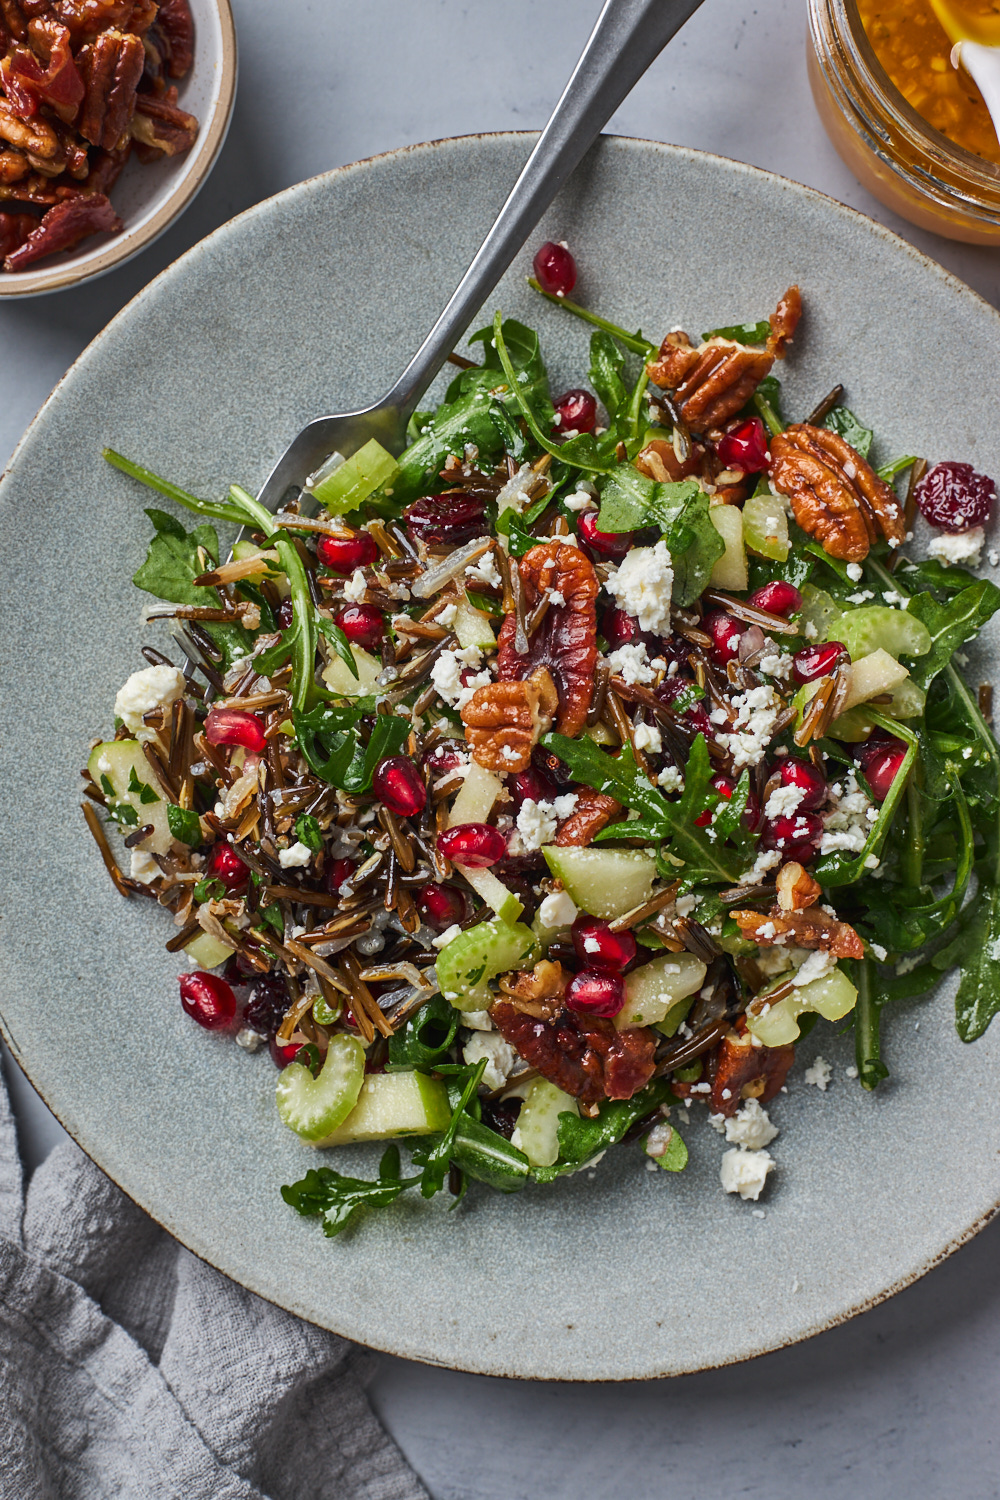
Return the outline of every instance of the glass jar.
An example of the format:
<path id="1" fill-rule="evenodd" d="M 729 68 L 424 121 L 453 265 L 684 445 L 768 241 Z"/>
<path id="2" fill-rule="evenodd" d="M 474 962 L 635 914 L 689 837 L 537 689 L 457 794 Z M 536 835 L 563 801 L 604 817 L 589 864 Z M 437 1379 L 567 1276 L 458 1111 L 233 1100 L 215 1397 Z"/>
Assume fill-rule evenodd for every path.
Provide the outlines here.
<path id="1" fill-rule="evenodd" d="M 878 60 L 863 27 L 855 0 L 809 0 L 808 74 L 816 106 L 833 145 L 858 180 L 887 207 L 913 223 L 950 238 L 978 244 L 1000 244 L 1000 168 L 947 139 L 918 114 L 897 89 Z"/>

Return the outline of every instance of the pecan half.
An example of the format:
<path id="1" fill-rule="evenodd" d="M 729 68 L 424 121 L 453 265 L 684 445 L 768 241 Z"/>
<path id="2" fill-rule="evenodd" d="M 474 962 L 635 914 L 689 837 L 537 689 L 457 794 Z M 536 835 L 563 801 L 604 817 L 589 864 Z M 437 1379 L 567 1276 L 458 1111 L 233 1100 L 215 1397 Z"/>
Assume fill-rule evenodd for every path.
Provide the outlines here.
<path id="1" fill-rule="evenodd" d="M 460 713 L 466 728 L 466 739 L 477 763 L 493 772 L 522 772 L 530 765 L 532 748 L 550 727 L 558 705 L 558 696 L 550 672 L 541 667 L 527 680 L 490 683 L 477 689 Z"/>
<path id="2" fill-rule="evenodd" d="M 672 442 L 664 439 L 654 439 L 643 448 L 634 461 L 636 469 L 656 482 L 675 482 L 696 474 L 701 474 L 706 454 L 704 446 L 696 442 L 691 443 L 688 458 L 682 462 L 677 457 Z"/>
<path id="3" fill-rule="evenodd" d="M 796 521 L 804 531 L 820 540 L 827 554 L 845 561 L 862 561 L 880 532 L 895 546 L 905 539 L 905 526 L 902 508 L 891 486 L 877 476 L 869 464 L 838 433 L 801 422 L 772 438 L 770 477 L 776 489 L 789 497 Z"/>
<path id="4" fill-rule="evenodd" d="M 785 944 L 789 939 L 793 946 L 822 950 L 839 957 L 861 959 L 864 955 L 863 943 L 853 927 L 818 908 L 788 911 L 775 904 L 767 915 L 748 910 L 731 912 L 742 934 L 763 947 Z"/>
<path id="5" fill-rule="evenodd" d="M 162 155 L 171 157 L 188 151 L 198 135 L 198 120 L 180 109 L 169 98 L 176 90 L 171 90 L 163 99 L 147 95 L 138 95 L 130 129 L 140 160 L 148 161 Z"/>
<path id="6" fill-rule="evenodd" d="M 30 170 L 30 165 L 26 157 L 22 152 L 11 149 L 0 149 L 0 183 L 7 184 L 17 183 L 27 176 Z"/>
<path id="7" fill-rule="evenodd" d="M 26 121 L 17 117 L 8 101 L 0 97 L 0 139 L 24 151 L 33 165 L 39 168 L 42 163 L 53 164 L 60 158 L 60 143 L 53 126 L 47 121 L 39 117 Z"/>
<path id="8" fill-rule="evenodd" d="M 136 103 L 136 91 L 145 63 L 145 53 L 141 39 L 133 34 L 110 29 L 103 32 L 89 45 L 81 49 L 77 59 L 83 79 L 85 92 L 78 125 L 81 135 L 92 144 L 110 150 L 118 148 L 127 137 Z"/>
<path id="9" fill-rule="evenodd" d="M 123 29 L 130 26 L 134 7 L 133 0 L 52 0 L 51 9 L 62 23 L 69 28 L 76 42 L 95 36 L 107 27 L 119 27 Z"/>
<path id="10" fill-rule="evenodd" d="M 167 44 L 166 64 L 169 75 L 177 80 L 189 71 L 193 61 L 194 27 L 188 0 L 160 0 L 157 24 Z"/>
<path id="11" fill-rule="evenodd" d="M 490 1009 L 490 1016 L 499 1032 L 531 1066 L 565 1092 L 591 1105 L 605 1098 L 628 1099 L 648 1082 L 654 1071 L 655 1036 L 647 1027 L 618 1032 L 611 1021 L 563 1010 L 551 1021 L 534 1018 L 519 1011 L 511 1000 L 500 999 Z"/>
<path id="12" fill-rule="evenodd" d="M 776 311 L 769 317 L 771 332 L 766 345 L 767 351 L 779 359 L 784 359 L 787 344 L 791 342 L 802 315 L 802 300 L 800 290 L 797 285 L 790 286 L 779 300 Z"/>
<path id="13" fill-rule="evenodd" d="M 714 1075 L 711 1080 L 710 1105 L 712 1112 L 732 1117 L 747 1099 L 755 1098 L 765 1105 L 779 1093 L 794 1060 L 795 1050 L 792 1044 L 775 1048 L 753 1047 L 750 1037 L 731 1031 L 721 1040 L 714 1062 Z"/>
<path id="14" fill-rule="evenodd" d="M 5 271 L 18 271 L 51 254 L 72 249 L 90 235 L 101 232 L 118 233 L 123 227 L 123 222 L 118 216 L 107 198 L 102 193 L 71 198 L 50 208 L 24 242 L 4 259 Z"/>
<path id="15" fill-rule="evenodd" d="M 822 893 L 821 887 L 799 862 L 788 862 L 779 869 L 776 879 L 778 905 L 783 912 L 803 910 L 815 904 Z"/>
<path id="16" fill-rule="evenodd" d="M 559 732 L 571 738 L 583 730 L 591 703 L 597 657 L 596 634 L 596 602 L 599 586 L 592 562 L 577 548 L 555 540 L 530 548 L 518 565 L 523 591 L 526 617 L 531 615 L 542 599 L 549 599 L 549 608 L 530 638 L 526 655 L 516 651 L 517 614 L 507 614 L 498 639 L 497 677 L 500 682 L 523 680 L 544 666 L 550 672 L 558 693 L 559 711 L 556 726 Z"/>
<path id="17" fill-rule="evenodd" d="M 0 0 L 0 18 L 5 28 L 16 41 L 24 42 L 28 35 L 26 19 L 17 0 Z"/>
<path id="18" fill-rule="evenodd" d="M 589 845 L 600 830 L 622 813 L 623 808 L 616 800 L 595 790 L 581 786 L 577 791 L 577 806 L 575 811 L 560 827 L 553 841 L 555 845 L 566 847 L 583 847 Z"/>

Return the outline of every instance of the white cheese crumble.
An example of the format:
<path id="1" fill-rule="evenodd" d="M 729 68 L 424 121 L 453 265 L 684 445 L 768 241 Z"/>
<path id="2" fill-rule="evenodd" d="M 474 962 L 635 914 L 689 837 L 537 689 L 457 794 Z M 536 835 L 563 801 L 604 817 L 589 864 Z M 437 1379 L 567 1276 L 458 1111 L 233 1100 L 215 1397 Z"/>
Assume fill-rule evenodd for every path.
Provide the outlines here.
<path id="1" fill-rule="evenodd" d="M 846 572 L 848 577 L 852 582 L 856 583 L 860 582 L 863 576 L 863 570 L 860 564 L 856 562 L 849 562 L 846 566 Z"/>
<path id="2" fill-rule="evenodd" d="M 154 857 L 149 853 L 143 850 L 136 848 L 131 850 L 131 861 L 130 872 L 131 878 L 143 884 L 147 884 L 159 877 L 162 872 Z"/>
<path id="3" fill-rule="evenodd" d="M 793 656 L 775 649 L 762 657 L 759 663 L 759 671 L 768 676 L 784 681 L 790 677 L 794 668 Z"/>
<path id="4" fill-rule="evenodd" d="M 530 464 L 524 464 L 512 478 L 502 487 L 497 496 L 497 509 L 498 517 L 510 508 L 520 515 L 531 502 L 526 489 L 536 477 Z"/>
<path id="5" fill-rule="evenodd" d="M 667 792 L 681 792 L 684 787 L 684 779 L 683 774 L 678 767 L 672 765 L 662 769 L 657 778 L 657 785 Z"/>
<path id="6" fill-rule="evenodd" d="M 478 647 L 470 646 L 462 649 L 444 650 L 433 666 L 431 672 L 431 680 L 436 691 L 443 700 L 459 710 L 469 702 L 477 688 L 489 684 L 491 679 L 488 671 L 481 672 L 471 678 L 467 685 L 463 686 L 461 679 L 463 672 L 468 668 L 477 669 L 482 661 L 482 653 Z"/>
<path id="7" fill-rule="evenodd" d="M 662 752 L 662 737 L 659 728 L 641 722 L 633 729 L 633 743 L 636 750 L 657 753 Z"/>
<path id="8" fill-rule="evenodd" d="M 462 1016 L 462 1024 L 473 1030 L 488 1032 L 494 1030 L 493 1023 L 487 1010 L 480 1011 L 463 1011 Z"/>
<path id="9" fill-rule="evenodd" d="M 758 855 L 752 868 L 742 873 L 739 878 L 739 885 L 753 885 L 760 884 L 763 880 L 765 875 L 781 863 L 782 859 L 781 853 L 776 850 L 767 850 L 762 852 Z"/>
<path id="10" fill-rule="evenodd" d="M 627 685 L 649 685 L 655 680 L 656 666 L 650 663 L 645 645 L 640 642 L 624 644 L 608 654 L 607 660 L 613 674 L 621 677 Z M 659 657 L 657 663 L 661 669 L 666 665 Z"/>
<path id="11" fill-rule="evenodd" d="M 300 841 L 296 842 L 287 848 L 279 849 L 278 854 L 279 863 L 282 869 L 303 867 L 309 864 L 313 855 L 313 851 Z"/>
<path id="12" fill-rule="evenodd" d="M 872 942 L 870 946 L 871 951 L 878 962 L 885 963 L 887 956 L 887 951 L 885 947 L 878 943 Z"/>
<path id="13" fill-rule="evenodd" d="M 633 547 L 619 566 L 611 569 L 605 587 L 627 613 L 638 620 L 642 629 L 657 634 L 664 634 L 669 626 L 673 573 L 670 554 L 662 539 L 653 547 Z"/>
<path id="14" fill-rule="evenodd" d="M 579 513 L 596 507 L 596 503 L 592 495 L 583 489 L 579 489 L 571 495 L 565 498 L 563 502 L 564 506 L 571 511 Z"/>
<path id="15" fill-rule="evenodd" d="M 875 594 L 869 590 L 861 590 L 851 595 L 847 596 L 847 602 L 857 605 L 861 605 L 874 598 Z"/>
<path id="16" fill-rule="evenodd" d="M 555 835 L 559 820 L 553 804 L 549 802 L 537 802 L 529 798 L 524 801 L 517 815 L 516 827 L 527 849 L 536 850 L 551 842 Z"/>
<path id="17" fill-rule="evenodd" d="M 457 605 L 454 603 L 450 603 L 440 610 L 435 618 L 434 623 L 448 629 L 452 626 L 457 615 Z M 404 616 L 400 618 L 408 620 L 408 617 Z"/>
<path id="18" fill-rule="evenodd" d="M 502 582 L 492 551 L 488 551 L 479 561 L 465 569 L 465 576 L 472 581 L 494 588 L 502 588 Z"/>
<path id="19" fill-rule="evenodd" d="M 954 564 L 968 564 L 975 567 L 979 564 L 985 539 L 983 526 L 977 526 L 959 534 L 943 534 L 934 538 L 927 547 L 928 556 L 947 566 Z"/>
<path id="20" fill-rule="evenodd" d="M 775 1163 L 767 1150 L 752 1151 L 741 1148 L 733 1148 L 724 1153 L 720 1168 L 720 1182 L 727 1193 L 738 1193 L 742 1200 L 757 1201 L 769 1173 L 773 1170 Z"/>
<path id="21" fill-rule="evenodd" d="M 797 811 L 806 794 L 803 788 L 793 785 L 780 785 L 769 796 L 764 809 L 765 817 L 769 820 L 773 820 L 779 817 L 792 815 Z"/>
<path id="22" fill-rule="evenodd" d="M 821 950 L 812 950 L 791 981 L 793 987 L 801 987 L 819 979 L 824 978 L 836 969 L 837 965 L 836 957 L 831 953 Z"/>
<path id="23" fill-rule="evenodd" d="M 854 772 L 849 771 L 842 784 L 834 782 L 829 791 L 830 810 L 823 816 L 824 831 L 820 841 L 820 854 L 827 854 L 842 850 L 859 854 L 864 847 L 870 831 L 869 810 L 874 811 L 872 804 L 857 782 Z"/>
<path id="24" fill-rule="evenodd" d="M 460 924 L 454 923 L 432 939 L 432 946 L 440 950 L 447 946 L 453 939 L 459 935 L 462 930 Z"/>
<path id="25" fill-rule="evenodd" d="M 168 707 L 184 694 L 184 674 L 176 667 L 161 664 L 143 669 L 132 674 L 116 695 L 114 712 L 141 741 L 155 738 L 155 732 L 143 724 L 143 715 L 159 707 Z"/>
<path id="26" fill-rule="evenodd" d="M 816 1086 L 820 1091 L 825 1092 L 831 1081 L 833 1070 L 832 1065 L 821 1056 L 817 1056 L 812 1065 L 803 1073 L 806 1084 Z"/>
<path id="27" fill-rule="evenodd" d="M 565 890 L 552 893 L 545 897 L 538 908 L 538 919 L 541 926 L 553 930 L 571 926 L 578 915 L 578 907 Z"/>
<path id="28" fill-rule="evenodd" d="M 754 766 L 762 759 L 774 730 L 775 724 L 783 706 L 782 701 L 770 685 L 764 685 L 735 696 L 731 701 L 731 707 L 737 712 L 732 732 L 717 735 L 720 743 L 732 754 L 735 772 Z"/>
<path id="29" fill-rule="evenodd" d="M 463 1058 L 466 1063 L 473 1066 L 485 1058 L 487 1062 L 482 1081 L 490 1091 L 502 1088 L 516 1061 L 516 1053 L 498 1032 L 477 1032 L 463 1045 Z"/>
<path id="30" fill-rule="evenodd" d="M 727 1142 L 744 1147 L 752 1151 L 757 1151 L 766 1146 L 778 1136 L 779 1130 L 770 1120 L 766 1110 L 762 1107 L 757 1099 L 751 1098 L 746 1101 L 735 1116 L 725 1120 L 724 1131 Z"/>
<path id="31" fill-rule="evenodd" d="M 356 603 L 361 601 L 365 596 L 367 589 L 364 573 L 361 568 L 357 568 L 344 586 L 344 596 L 350 601 Z"/>

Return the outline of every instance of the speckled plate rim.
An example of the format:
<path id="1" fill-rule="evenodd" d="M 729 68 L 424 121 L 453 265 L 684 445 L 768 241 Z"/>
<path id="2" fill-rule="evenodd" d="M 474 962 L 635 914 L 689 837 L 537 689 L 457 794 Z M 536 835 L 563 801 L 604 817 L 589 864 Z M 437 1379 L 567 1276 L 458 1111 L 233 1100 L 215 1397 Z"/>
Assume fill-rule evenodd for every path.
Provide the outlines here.
<path id="1" fill-rule="evenodd" d="M 135 296 L 79 356 L 32 420 L 0 476 L 0 502 L 4 480 L 14 469 L 36 426 L 59 399 L 60 391 L 75 372 L 99 355 L 102 342 L 187 261 L 230 235 L 246 221 L 273 211 L 276 206 L 336 178 L 360 172 L 381 162 L 409 154 L 433 152 L 469 142 L 535 140 L 534 132 L 484 132 L 417 143 L 353 162 L 297 183 L 228 221 L 173 262 Z M 746 1343 L 725 1359 L 680 1360 L 620 1376 L 546 1373 L 543 1378 L 573 1383 L 624 1380 L 654 1380 L 722 1368 L 799 1344 L 870 1310 L 917 1282 L 960 1249 L 1000 1214 L 1000 1196 L 968 1224 L 874 1294 L 858 1298 L 825 1317 L 807 1319 L 795 1333 L 751 1347 Z M 653 152 L 682 161 L 715 163 L 737 177 L 742 175 L 771 183 L 849 220 L 861 221 L 895 251 L 902 250 L 914 262 L 994 321 L 1000 343 L 1000 312 L 964 282 L 876 220 L 811 187 L 769 171 L 713 153 L 632 137 L 614 136 L 615 144 L 640 152 Z M 343 1320 L 327 1321 L 298 1304 L 294 1291 L 284 1297 L 246 1277 L 235 1279 L 257 1295 L 320 1327 L 353 1339 L 373 1349 L 435 1366 L 510 1379 L 539 1378 L 484 1359 L 475 1363 L 438 1359 L 423 1350 L 365 1336 L 362 1319 L 347 1327 Z M 37 1083 L 3 1015 L 0 994 L 0 1034 L 17 1063 L 53 1115 L 87 1155 L 139 1207 L 198 1258 L 228 1276 L 232 1275 L 212 1254 L 189 1243 L 169 1215 L 131 1193 L 100 1161 L 100 1144 L 73 1129 L 60 1112 L 60 1102 Z"/>
<path id="2" fill-rule="evenodd" d="M 0 298 L 26 299 L 79 286 L 125 265 L 153 243 L 187 210 L 206 182 L 227 138 L 233 115 L 238 77 L 238 56 L 236 30 L 230 0 L 212 0 L 218 19 L 221 50 L 216 98 L 207 127 L 200 131 L 194 150 L 190 153 L 180 180 L 153 211 L 131 230 L 129 226 L 94 250 L 66 262 L 21 273 L 0 273 Z"/>

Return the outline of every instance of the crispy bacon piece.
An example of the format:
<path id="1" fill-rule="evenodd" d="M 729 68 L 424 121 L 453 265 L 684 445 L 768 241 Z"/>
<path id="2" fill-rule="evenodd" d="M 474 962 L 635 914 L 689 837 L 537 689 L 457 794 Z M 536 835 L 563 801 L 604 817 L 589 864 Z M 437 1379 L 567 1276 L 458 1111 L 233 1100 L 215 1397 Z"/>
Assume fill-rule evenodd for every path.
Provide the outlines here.
<path id="1" fill-rule="evenodd" d="M 81 135 L 92 144 L 110 150 L 118 148 L 127 137 L 136 103 L 136 90 L 144 69 L 145 53 L 141 39 L 131 33 L 109 30 L 102 33 L 89 45 L 81 50 L 78 60 L 84 79 L 85 95 L 78 126 Z"/>
<path id="2" fill-rule="evenodd" d="M 2 65 L 5 84 L 11 104 L 22 118 L 32 118 L 41 104 L 47 104 L 65 125 L 75 122 L 84 93 L 84 86 L 71 51 L 71 39 L 68 29 L 51 20 L 37 19 L 30 23 L 29 34 L 36 51 L 49 59 L 44 69 L 34 52 L 22 47 L 16 48 Z M 30 103 L 30 113 L 23 112 Z"/>
<path id="3" fill-rule="evenodd" d="M 124 226 L 107 198 L 101 194 L 81 195 L 55 205 L 43 217 L 38 225 L 19 248 L 5 258 L 4 269 L 9 272 L 22 270 L 46 256 L 75 248 L 83 239 L 100 232 L 118 233 Z"/>
<path id="4" fill-rule="evenodd" d="M 838 958 L 864 958 L 863 942 L 851 925 L 831 916 L 820 908 L 814 906 L 804 910 L 788 911 L 775 904 L 767 915 L 747 910 L 731 912 L 743 935 L 761 946 L 786 944 L 829 952 Z"/>
<path id="5" fill-rule="evenodd" d="M 498 638 L 497 679 L 502 682 L 526 679 L 541 667 L 549 669 L 559 694 L 558 732 L 572 738 L 583 729 L 591 702 L 597 656 L 595 607 L 599 586 L 592 562 L 578 549 L 556 539 L 530 548 L 519 563 L 526 618 L 530 616 L 545 597 L 561 596 L 565 603 L 552 602 L 530 639 L 526 655 L 516 650 L 517 618 L 513 613 L 506 617 Z"/>
<path id="6" fill-rule="evenodd" d="M 136 100 L 136 111 L 131 124 L 131 133 L 140 160 L 147 162 L 163 155 L 172 156 L 182 154 L 190 148 L 197 136 L 198 122 L 195 117 L 179 109 L 173 101 L 176 97 L 176 90 L 171 89 L 163 98 L 140 94 Z"/>
<path id="7" fill-rule="evenodd" d="M 713 1112 L 730 1118 L 748 1098 L 757 1098 L 763 1106 L 775 1097 L 783 1085 L 794 1060 L 795 1050 L 792 1044 L 776 1048 L 754 1047 L 748 1035 L 742 1036 L 732 1030 L 720 1042 L 714 1058 L 714 1075 L 711 1080 L 710 1106 Z"/>
<path id="8" fill-rule="evenodd" d="M 193 61 L 194 39 L 194 26 L 188 0 L 161 0 L 156 22 L 167 44 L 167 52 L 164 60 L 170 77 L 177 79 L 182 78 L 189 70 Z"/>
<path id="9" fill-rule="evenodd" d="M 629 1099 L 650 1080 L 654 1070 L 655 1036 L 645 1027 L 618 1032 L 611 1021 L 562 1011 L 551 1022 L 521 1013 L 512 1002 L 501 998 L 490 1009 L 491 1020 L 504 1037 L 531 1066 L 565 1092 L 591 1105 L 605 1098 Z"/>
<path id="10" fill-rule="evenodd" d="M 556 846 L 571 847 L 584 847 L 592 842 L 597 832 L 621 814 L 623 808 L 614 798 L 590 788 L 580 787 L 577 791 L 577 806 L 575 811 L 560 827 L 553 841 Z"/>
<path id="11" fill-rule="evenodd" d="M 9 255 L 21 245 L 38 225 L 39 221 L 35 214 L 5 212 L 0 211 L 0 260 Z"/>

